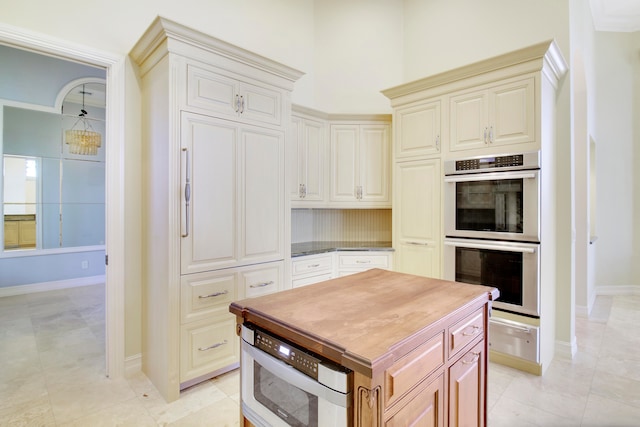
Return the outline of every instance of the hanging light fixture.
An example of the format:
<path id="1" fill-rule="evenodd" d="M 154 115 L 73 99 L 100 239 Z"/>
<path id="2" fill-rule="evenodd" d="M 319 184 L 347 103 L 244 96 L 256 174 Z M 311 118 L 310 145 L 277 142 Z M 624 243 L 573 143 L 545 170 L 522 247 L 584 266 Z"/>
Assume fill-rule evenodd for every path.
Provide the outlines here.
<path id="1" fill-rule="evenodd" d="M 85 86 L 83 83 L 82 92 L 82 108 L 78 119 L 71 129 L 65 132 L 65 141 L 69 146 L 69 150 L 71 154 L 88 155 L 97 155 L 97 151 L 101 144 L 101 133 L 95 132 L 87 117 L 87 112 L 85 109 Z M 77 125 L 79 129 L 75 129 Z"/>

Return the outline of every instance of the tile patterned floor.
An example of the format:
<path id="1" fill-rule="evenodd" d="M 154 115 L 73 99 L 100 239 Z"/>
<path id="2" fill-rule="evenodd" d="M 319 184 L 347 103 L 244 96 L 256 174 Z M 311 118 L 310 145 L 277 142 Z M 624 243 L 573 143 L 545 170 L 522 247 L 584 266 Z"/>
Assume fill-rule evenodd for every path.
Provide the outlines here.
<path id="1" fill-rule="evenodd" d="M 104 290 L 102 285 L 0 298 L 0 426 L 239 426 L 239 389 L 237 370 L 184 391 L 178 401 L 167 404 L 142 373 L 123 379 L 107 379 L 104 375 Z M 554 360 L 544 377 L 538 377 L 495 364 L 489 366 L 488 418 L 490 427 L 563 426 L 640 426 L 640 296 L 599 297 L 590 319 L 578 318 L 576 329 L 579 351 L 575 360 Z"/>

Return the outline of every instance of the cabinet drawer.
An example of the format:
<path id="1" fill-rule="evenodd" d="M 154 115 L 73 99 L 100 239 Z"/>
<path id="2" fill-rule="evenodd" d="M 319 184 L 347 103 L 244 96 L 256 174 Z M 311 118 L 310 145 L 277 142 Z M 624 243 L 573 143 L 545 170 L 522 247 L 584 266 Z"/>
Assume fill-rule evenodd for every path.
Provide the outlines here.
<path id="1" fill-rule="evenodd" d="M 366 254 L 350 255 L 341 255 L 339 257 L 339 268 L 360 268 L 364 269 L 375 268 L 381 268 L 385 269 L 389 268 L 389 256 L 385 254 L 381 255 Z"/>
<path id="2" fill-rule="evenodd" d="M 482 308 L 453 325 L 449 330 L 450 336 L 450 348 L 449 357 L 454 355 L 472 341 L 481 336 L 484 336 L 485 322 L 484 313 L 484 309 Z"/>
<path id="3" fill-rule="evenodd" d="M 420 382 L 436 369 L 443 366 L 445 358 L 444 355 L 444 331 L 437 335 L 415 349 L 405 356 L 394 363 L 390 368 L 385 371 L 385 407 L 388 407 L 412 389 Z"/>
<path id="4" fill-rule="evenodd" d="M 312 273 L 331 272 L 333 268 L 333 257 L 331 253 L 326 255 L 310 257 L 304 257 L 292 261 L 292 275 L 306 275 Z"/>
<path id="5" fill-rule="evenodd" d="M 193 321 L 228 311 L 228 307 L 231 302 L 237 299 L 236 275 L 232 270 L 221 273 L 200 273 L 188 275 L 181 278 L 181 319 L 182 323 Z"/>
<path id="6" fill-rule="evenodd" d="M 239 344 L 235 329 L 236 324 L 234 315 L 226 315 L 221 317 L 216 321 L 208 320 L 192 323 L 181 327 L 181 333 L 180 382 L 184 382 L 229 366 L 239 362 Z"/>
<path id="7" fill-rule="evenodd" d="M 279 262 L 240 272 L 240 285 L 244 291 L 244 296 L 248 298 L 277 292 L 283 288 L 283 263 Z"/>
<path id="8" fill-rule="evenodd" d="M 298 279 L 292 280 L 292 287 L 294 288 L 308 285 L 332 279 L 334 275 L 330 272 Z"/>

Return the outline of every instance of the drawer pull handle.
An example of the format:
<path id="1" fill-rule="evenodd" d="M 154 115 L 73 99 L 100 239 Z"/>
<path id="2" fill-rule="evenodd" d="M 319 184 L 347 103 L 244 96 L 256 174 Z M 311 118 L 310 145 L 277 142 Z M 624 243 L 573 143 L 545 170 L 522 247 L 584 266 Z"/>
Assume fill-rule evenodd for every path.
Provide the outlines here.
<path id="1" fill-rule="evenodd" d="M 203 299 L 215 297 L 223 295 L 228 294 L 228 290 L 225 290 L 225 291 L 213 293 L 214 294 L 205 295 L 201 295 L 197 298 L 202 299 Z"/>
<path id="2" fill-rule="evenodd" d="M 250 285 L 250 288 L 256 288 L 263 287 L 274 284 L 273 280 L 268 282 L 265 282 L 257 284 Z"/>
<path id="3" fill-rule="evenodd" d="M 473 352 L 473 359 L 469 361 L 463 360 L 462 361 L 463 364 L 472 364 L 478 361 L 479 357 L 480 357 L 480 353 L 478 352 Z"/>
<path id="4" fill-rule="evenodd" d="M 361 264 L 367 264 L 371 263 L 371 260 L 356 260 L 356 263 Z"/>
<path id="5" fill-rule="evenodd" d="M 471 327 L 473 328 L 472 332 L 468 333 L 467 332 L 463 332 L 462 336 L 472 336 L 479 332 L 480 328 L 479 326 L 475 325 Z"/>
<path id="6" fill-rule="evenodd" d="M 220 342 L 212 345 L 208 347 L 201 347 L 197 349 L 200 351 L 206 351 L 208 350 L 217 348 L 228 343 L 227 339 L 222 342 Z"/>
<path id="7" fill-rule="evenodd" d="M 306 268 L 315 268 L 320 266 L 320 264 L 311 264 Z"/>

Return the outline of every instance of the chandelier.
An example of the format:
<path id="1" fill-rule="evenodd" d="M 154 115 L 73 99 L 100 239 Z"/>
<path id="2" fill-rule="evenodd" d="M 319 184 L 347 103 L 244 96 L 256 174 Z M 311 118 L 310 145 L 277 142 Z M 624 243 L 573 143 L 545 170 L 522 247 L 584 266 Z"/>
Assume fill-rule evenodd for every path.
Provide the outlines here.
<path id="1" fill-rule="evenodd" d="M 85 85 L 83 85 L 82 94 L 82 108 L 77 120 L 70 130 L 66 130 L 65 135 L 65 141 L 69 148 L 70 154 L 89 155 L 97 155 L 98 148 L 101 146 L 101 133 L 95 132 L 86 116 L 88 114 L 85 108 Z"/>

